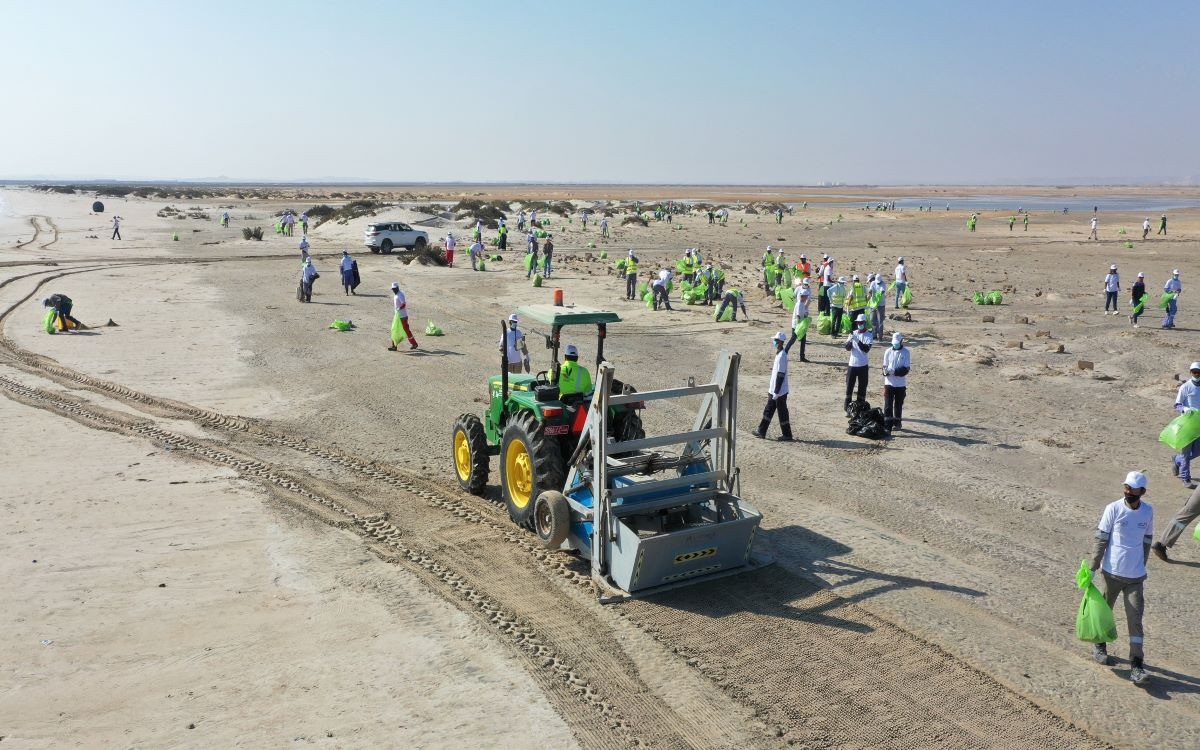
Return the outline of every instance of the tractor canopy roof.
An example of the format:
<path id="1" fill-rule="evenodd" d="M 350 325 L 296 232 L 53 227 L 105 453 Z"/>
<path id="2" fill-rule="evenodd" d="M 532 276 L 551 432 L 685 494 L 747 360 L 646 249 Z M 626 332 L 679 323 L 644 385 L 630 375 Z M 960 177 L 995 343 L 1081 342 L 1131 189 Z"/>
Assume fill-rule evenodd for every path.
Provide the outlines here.
<path id="1" fill-rule="evenodd" d="M 615 312 L 583 307 L 566 308 L 547 304 L 520 306 L 516 312 L 523 318 L 530 318 L 540 323 L 553 326 L 588 325 L 613 323 L 620 322 L 620 318 Z"/>

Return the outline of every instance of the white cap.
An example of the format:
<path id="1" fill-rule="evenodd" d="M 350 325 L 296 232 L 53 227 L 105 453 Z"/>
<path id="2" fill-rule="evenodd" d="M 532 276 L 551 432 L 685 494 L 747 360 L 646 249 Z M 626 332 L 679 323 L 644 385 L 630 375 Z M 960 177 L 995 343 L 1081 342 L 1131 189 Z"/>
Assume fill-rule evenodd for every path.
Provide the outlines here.
<path id="1" fill-rule="evenodd" d="M 823 259 L 827 259 L 829 258 L 828 254 L 822 253 L 822 257 Z"/>
<path id="2" fill-rule="evenodd" d="M 1200 370 L 1200 361 L 1193 361 L 1189 367 L 1189 371 L 1196 370 Z"/>
<path id="3" fill-rule="evenodd" d="M 860 281 L 860 279 L 859 275 L 855 274 L 854 274 L 852 278 L 853 281 Z"/>
<path id="4" fill-rule="evenodd" d="M 1145 489 L 1147 486 L 1147 478 L 1144 473 L 1137 471 L 1129 471 L 1123 483 L 1133 489 Z"/>
<path id="5" fill-rule="evenodd" d="M 846 281 L 846 277 L 844 276 L 839 276 L 837 280 L 838 283 L 845 283 Z"/>
<path id="6" fill-rule="evenodd" d="M 810 280 L 808 277 L 804 277 L 801 282 L 803 286 L 809 286 L 810 282 Z"/>
<path id="7" fill-rule="evenodd" d="M 568 344 L 565 348 L 564 352 L 564 356 L 578 356 L 578 351 L 577 347 L 573 344 Z"/>
<path id="8" fill-rule="evenodd" d="M 903 341 L 902 333 L 898 332 L 894 332 L 891 340 L 893 345 L 896 344 L 901 344 Z"/>
<path id="9" fill-rule="evenodd" d="M 518 318 L 517 314 L 514 313 L 509 316 L 508 320 L 511 322 L 518 322 L 519 318 Z"/>
<path id="10" fill-rule="evenodd" d="M 1178 269 L 1174 269 L 1172 273 L 1177 276 L 1177 275 L 1181 274 L 1180 273 Z"/>
<path id="11" fill-rule="evenodd" d="M 1117 270 L 1117 266 L 1116 264 L 1112 264 L 1111 266 L 1110 264 L 1110 270 Z"/>
<path id="12" fill-rule="evenodd" d="M 1144 278 L 1145 276 L 1145 274 L 1141 272 L 1140 272 L 1137 274 L 1137 278 Z"/>
<path id="13" fill-rule="evenodd" d="M 633 256 L 634 252 L 632 248 L 631 247 L 628 251 L 628 255 L 631 256 Z"/>
<path id="14" fill-rule="evenodd" d="M 857 317 L 855 321 L 856 322 L 861 322 L 865 323 L 866 319 L 865 315 L 860 313 Z"/>
<path id="15" fill-rule="evenodd" d="M 400 287 L 398 282 L 393 282 L 391 286 L 392 290 L 399 290 Z"/>
<path id="16" fill-rule="evenodd" d="M 905 260 L 903 256 L 901 256 L 898 258 L 898 262 L 904 262 L 904 260 Z"/>
<path id="17" fill-rule="evenodd" d="M 807 259 L 805 253 L 804 255 L 803 253 L 799 256 L 801 260 L 805 260 Z"/>
<path id="18" fill-rule="evenodd" d="M 772 341 L 783 343 L 787 341 L 787 337 L 784 331 L 780 331 L 775 334 Z"/>

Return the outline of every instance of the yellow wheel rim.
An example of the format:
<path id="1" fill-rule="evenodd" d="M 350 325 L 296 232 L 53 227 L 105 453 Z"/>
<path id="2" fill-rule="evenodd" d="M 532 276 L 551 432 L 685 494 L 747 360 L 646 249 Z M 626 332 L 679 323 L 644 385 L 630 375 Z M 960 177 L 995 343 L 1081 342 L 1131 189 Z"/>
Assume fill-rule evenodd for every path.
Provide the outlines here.
<path id="1" fill-rule="evenodd" d="M 454 441 L 454 457 L 456 470 L 461 480 L 465 482 L 470 478 L 471 470 L 471 453 L 470 446 L 465 431 L 459 430 L 455 432 Z"/>
<path id="2" fill-rule="evenodd" d="M 506 464 L 506 479 L 508 495 L 515 506 L 523 509 L 529 504 L 531 497 L 533 475 L 531 459 L 525 444 L 519 440 L 514 440 L 509 443 L 505 458 Z"/>

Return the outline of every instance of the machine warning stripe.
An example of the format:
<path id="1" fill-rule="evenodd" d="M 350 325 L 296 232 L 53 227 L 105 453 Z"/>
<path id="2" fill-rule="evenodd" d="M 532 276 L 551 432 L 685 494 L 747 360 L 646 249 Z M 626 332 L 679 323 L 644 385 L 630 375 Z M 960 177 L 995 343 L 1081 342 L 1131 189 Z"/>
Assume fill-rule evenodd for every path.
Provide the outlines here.
<path id="1" fill-rule="evenodd" d="M 723 567 L 720 563 L 713 565 L 664 577 L 661 579 L 665 583 L 701 575 L 717 571 Z"/>
<path id="2" fill-rule="evenodd" d="M 715 555 L 717 551 L 717 547 L 711 547 L 704 549 L 695 551 L 679 555 L 674 558 L 675 564 L 680 564 L 698 559 Z"/>

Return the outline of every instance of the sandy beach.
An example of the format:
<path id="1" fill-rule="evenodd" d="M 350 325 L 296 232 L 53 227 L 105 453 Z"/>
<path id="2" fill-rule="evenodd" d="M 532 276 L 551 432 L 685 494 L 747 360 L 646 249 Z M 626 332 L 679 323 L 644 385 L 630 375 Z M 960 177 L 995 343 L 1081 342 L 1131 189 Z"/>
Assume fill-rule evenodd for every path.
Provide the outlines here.
<path id="1" fill-rule="evenodd" d="M 0 647 L 0 731 L 5 747 L 283 745 L 451 747 L 1188 748 L 1200 747 L 1200 656 L 1193 643 L 1200 548 L 1187 531 L 1170 566 L 1151 559 L 1146 595 L 1148 687 L 1129 685 L 1125 620 L 1118 610 L 1117 667 L 1098 667 L 1073 632 L 1079 594 L 1073 579 L 1104 505 L 1118 498 L 1126 470 L 1145 469 L 1159 529 L 1187 498 L 1157 437 L 1197 348 L 1200 310 L 1191 305 L 1200 209 L 1171 211 L 1169 236 L 1141 239 L 1143 212 L 1101 213 L 1100 241 L 1087 241 L 1089 213 L 1037 211 L 1010 231 L 1007 211 L 986 211 L 972 234 L 964 210 L 921 212 L 822 206 L 817 192 L 797 189 L 433 185 L 381 193 L 370 185 L 276 190 L 272 198 L 104 198 L 104 214 L 89 212 L 94 196 L 0 189 L 0 505 L 5 519 L 0 604 L 9 615 Z M 642 600 L 601 607 L 574 557 L 539 550 L 535 537 L 508 522 L 494 475 L 487 498 L 467 496 L 453 482 L 449 430 L 459 413 L 484 411 L 486 377 L 499 371 L 495 327 L 519 305 L 549 301 L 557 287 L 568 303 L 616 310 L 605 351 L 619 377 L 645 390 L 708 380 L 719 349 L 742 352 L 739 452 L 743 492 L 765 515 L 761 543 L 777 562 L 765 570 Z M 848 436 L 841 408 L 846 353 L 839 342 L 810 333 L 808 363 L 791 366 L 794 445 L 753 439 L 771 365 L 771 335 L 789 327 L 789 313 L 755 286 L 765 246 L 785 247 L 788 257 L 833 255 L 840 273 L 890 272 L 901 254 L 909 261 L 915 299 L 907 316 L 886 326 L 906 336 L 914 357 L 904 430 L 885 443 Z M 618 211 L 607 242 L 593 225 L 551 214 L 557 273 L 533 289 L 512 248 L 480 274 L 461 260 L 454 269 L 369 253 L 361 246 L 367 222 L 394 218 L 440 238 L 474 225 L 447 210 L 460 198 L 625 202 L 676 196 L 720 203 L 812 200 L 783 219 L 733 209 L 727 225 L 710 225 L 701 212 L 625 227 Z M 625 301 L 611 261 L 634 247 L 647 271 L 673 266 L 686 247 L 698 247 L 746 291 L 750 321 L 714 323 L 711 308 L 674 302 L 672 313 Z M 342 204 L 349 189 L 400 204 L 309 231 L 318 279 L 312 305 L 296 302 L 300 240 L 270 231 L 277 210 Z M 1156 307 L 1130 327 L 1127 288 L 1140 270 L 1154 298 L 1175 267 L 1183 272 L 1178 329 L 1161 331 Z M 880 188 L 879 199 L 909 195 L 1185 196 L 1193 190 L 979 188 Z M 405 287 L 420 350 L 387 352 L 393 280 Z M 41 296 L 66 292 L 89 332 L 49 336 L 41 328 Z M 335 269 L 343 248 L 358 259 L 363 283 L 355 297 L 342 294 Z M 1102 279 L 1112 262 L 1122 271 L 1121 315 L 1103 316 Z M 666 407 L 644 412 L 649 433 L 675 431 L 683 415 Z M 996 289 L 1005 297 L 999 307 L 973 305 L 971 293 Z M 881 401 L 876 353 L 868 399 Z M 122 215 L 122 241 L 109 240 L 111 215 Z M 263 242 L 242 239 L 245 226 L 267 228 Z M 354 320 L 354 332 L 330 330 L 334 318 Z M 446 330 L 442 338 L 421 335 L 429 320 Z M 576 341 L 590 362 L 595 341 Z"/>

